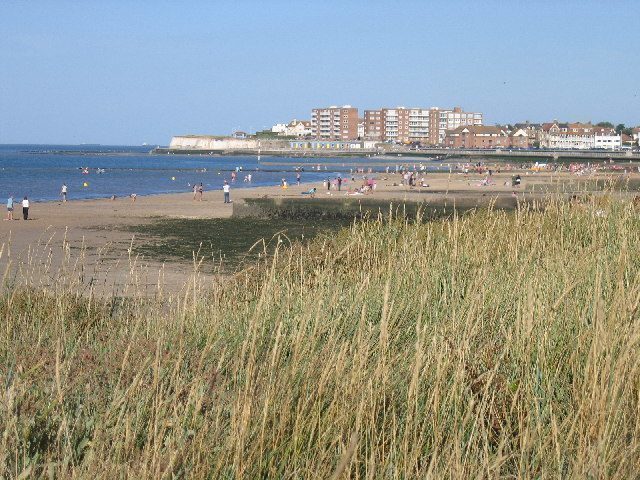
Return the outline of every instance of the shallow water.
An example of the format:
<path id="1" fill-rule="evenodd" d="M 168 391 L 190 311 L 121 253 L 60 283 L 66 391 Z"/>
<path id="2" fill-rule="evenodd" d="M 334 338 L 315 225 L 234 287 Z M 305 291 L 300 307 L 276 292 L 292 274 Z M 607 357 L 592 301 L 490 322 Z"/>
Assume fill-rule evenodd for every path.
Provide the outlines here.
<path id="1" fill-rule="evenodd" d="M 303 166 L 302 182 L 320 181 L 340 175 L 346 178 L 352 165 L 366 166 L 373 161 L 368 157 L 352 158 L 294 158 L 262 156 L 260 161 L 254 156 L 164 155 L 149 154 L 152 146 L 135 147 L 129 146 L 0 145 L 0 198 L 12 195 L 18 199 L 26 195 L 33 200 L 58 200 L 62 184 L 67 183 L 69 199 L 107 198 L 113 195 L 119 196 L 188 192 L 192 191 L 193 184 L 203 183 L 205 190 L 221 190 L 224 179 L 231 181 L 231 172 L 237 167 L 243 167 L 231 188 L 278 185 L 283 177 L 292 185 L 296 180 L 296 167 Z M 252 173 L 252 183 L 245 183 L 243 179 L 247 173 Z M 311 169 L 319 163 L 323 164 L 321 172 Z M 375 168 L 379 173 L 385 169 L 378 164 Z M 82 174 L 82 167 L 88 167 L 88 174 Z M 104 169 L 104 173 L 98 174 L 96 169 Z"/>

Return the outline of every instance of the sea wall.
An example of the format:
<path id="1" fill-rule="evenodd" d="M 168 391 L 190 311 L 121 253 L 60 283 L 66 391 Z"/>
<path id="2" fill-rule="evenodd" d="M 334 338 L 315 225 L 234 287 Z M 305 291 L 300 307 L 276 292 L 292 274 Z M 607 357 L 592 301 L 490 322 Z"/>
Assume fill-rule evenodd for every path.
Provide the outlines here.
<path id="1" fill-rule="evenodd" d="M 260 146 L 257 139 L 239 139 L 228 137 L 223 137 L 200 135 L 185 135 L 183 136 L 173 136 L 169 148 L 173 150 L 199 150 L 216 151 L 256 149 Z M 260 144 L 267 143 L 266 141 L 260 141 Z"/>
<path id="2" fill-rule="evenodd" d="M 296 156 L 351 156 L 378 155 L 383 149 L 378 149 L 375 142 L 357 141 L 318 141 L 252 138 L 244 139 L 240 138 L 205 135 L 180 135 L 172 137 L 169 148 L 158 147 L 151 153 L 162 154 L 193 154 L 254 155 L 258 154 L 269 155 Z"/>

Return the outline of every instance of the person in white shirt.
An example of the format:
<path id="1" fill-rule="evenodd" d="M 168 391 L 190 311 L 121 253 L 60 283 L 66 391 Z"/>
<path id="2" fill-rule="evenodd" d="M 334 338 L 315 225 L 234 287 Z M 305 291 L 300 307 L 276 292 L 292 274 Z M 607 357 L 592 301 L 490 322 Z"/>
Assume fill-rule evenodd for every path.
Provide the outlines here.
<path id="1" fill-rule="evenodd" d="M 64 182 L 61 188 L 61 194 L 63 203 L 66 203 L 67 199 L 67 186 Z"/>
<path id="2" fill-rule="evenodd" d="M 225 179 L 223 187 L 224 197 L 224 203 L 231 203 L 230 200 L 230 187 L 227 181 Z"/>
<path id="3" fill-rule="evenodd" d="M 22 202 L 23 212 L 23 218 L 24 220 L 28 220 L 29 206 L 29 201 L 27 197 L 28 196 L 25 196 Z"/>

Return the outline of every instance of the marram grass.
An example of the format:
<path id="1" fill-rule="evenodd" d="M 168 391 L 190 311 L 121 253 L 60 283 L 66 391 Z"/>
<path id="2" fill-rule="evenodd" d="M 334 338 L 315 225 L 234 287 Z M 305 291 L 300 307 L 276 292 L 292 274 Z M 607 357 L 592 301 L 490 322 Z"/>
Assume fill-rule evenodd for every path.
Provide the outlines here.
<path id="1" fill-rule="evenodd" d="M 542 212 L 524 208 L 515 212 L 485 211 L 425 224 L 384 217 L 344 230 L 334 238 L 279 248 L 275 256 L 233 276 L 207 284 L 197 275 L 178 295 L 159 288 L 154 296 L 138 295 L 133 286 L 126 298 L 100 299 L 87 292 L 79 276 L 86 274 L 67 249 L 65 261 L 49 285 L 34 287 L 36 274 L 25 267 L 28 280 L 6 276 L 0 301 L 2 394 L 0 460 L 1 477 L 121 478 L 637 478 L 640 471 L 640 277 L 640 214 L 630 203 L 614 201 L 576 205 L 552 203 Z"/>

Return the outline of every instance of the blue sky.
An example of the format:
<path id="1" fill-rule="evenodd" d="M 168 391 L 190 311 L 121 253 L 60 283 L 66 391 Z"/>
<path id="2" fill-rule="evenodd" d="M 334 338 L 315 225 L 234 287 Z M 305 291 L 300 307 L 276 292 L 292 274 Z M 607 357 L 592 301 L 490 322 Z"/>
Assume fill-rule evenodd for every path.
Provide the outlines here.
<path id="1" fill-rule="evenodd" d="M 439 1 L 250 1 L 25 1 L 1 0 L 0 5 L 0 143 L 40 143 L 167 144 L 174 133 L 229 134 L 233 129 L 255 130 L 294 118 L 309 118 L 311 107 L 349 103 L 361 109 L 383 106 L 456 106 L 484 112 L 486 124 L 529 120 L 608 121 L 630 125 L 640 124 L 640 11 L 637 1 Z"/>

